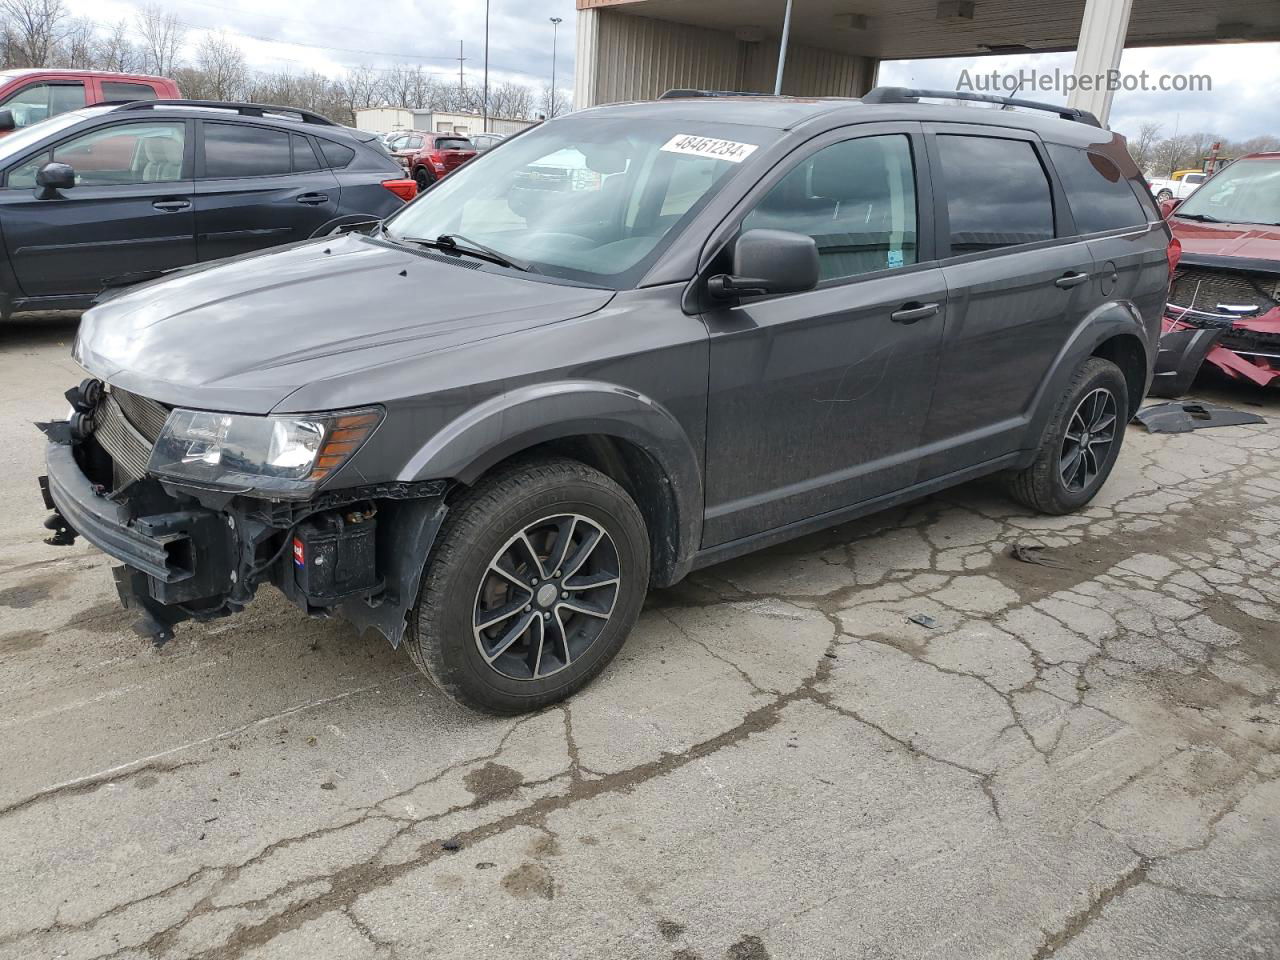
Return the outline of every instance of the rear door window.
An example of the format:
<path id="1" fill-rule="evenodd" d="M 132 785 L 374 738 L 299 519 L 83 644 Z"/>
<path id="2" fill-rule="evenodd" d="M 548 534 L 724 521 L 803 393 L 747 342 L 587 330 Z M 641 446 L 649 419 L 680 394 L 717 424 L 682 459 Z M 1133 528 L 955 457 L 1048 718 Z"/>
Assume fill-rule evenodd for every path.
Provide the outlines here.
<path id="1" fill-rule="evenodd" d="M 1047 148 L 1050 158 L 1066 192 L 1068 202 L 1079 232 L 1085 234 L 1146 224 L 1148 217 L 1130 183 L 1113 161 L 1097 152 L 1059 144 L 1049 144 Z"/>
<path id="2" fill-rule="evenodd" d="M 290 135 L 283 131 L 241 124 L 210 122 L 205 121 L 204 128 L 205 179 L 220 179 L 271 176 L 287 174 L 291 171 Z"/>
<path id="3" fill-rule="evenodd" d="M 156 90 L 148 84 L 102 80 L 101 88 L 103 98 L 105 102 L 153 100 L 157 99 Z"/>
<path id="4" fill-rule="evenodd" d="M 1052 239 L 1055 235 L 1052 198 L 1048 179 L 1032 145 L 1026 141 L 991 137 L 945 134 L 937 137 L 944 175 L 952 254 L 959 255 Z"/>
<path id="5" fill-rule="evenodd" d="M 25 86 L 0 105 L 12 111 L 15 127 L 21 128 L 68 111 L 84 107 L 86 102 L 84 85 L 80 82 L 50 83 L 41 82 Z"/>
<path id="6" fill-rule="evenodd" d="M 292 134 L 293 166 L 294 172 L 307 172 L 320 169 L 321 165 L 308 139 L 302 135 Z"/>

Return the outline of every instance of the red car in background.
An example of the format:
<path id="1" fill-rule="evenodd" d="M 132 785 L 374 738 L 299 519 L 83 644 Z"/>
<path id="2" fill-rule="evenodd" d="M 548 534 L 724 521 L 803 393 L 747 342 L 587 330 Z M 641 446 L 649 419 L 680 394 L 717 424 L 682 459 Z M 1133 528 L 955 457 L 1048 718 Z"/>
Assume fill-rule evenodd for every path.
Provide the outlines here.
<path id="1" fill-rule="evenodd" d="M 175 81 L 162 77 L 87 70 L 33 69 L 0 70 L 0 136 L 56 115 L 97 103 L 180 98 L 181 93 Z"/>
<path id="2" fill-rule="evenodd" d="M 1173 272 L 1153 394 L 1160 396 L 1178 396 L 1184 393 L 1205 361 L 1229 376 L 1264 386 L 1280 386 L 1280 153 L 1261 153 L 1243 157 L 1210 178 L 1184 201 L 1164 200 L 1160 205 L 1182 253 Z"/>
<path id="3" fill-rule="evenodd" d="M 463 135 L 444 133 L 414 132 L 392 139 L 387 147 L 417 184 L 420 192 L 425 189 L 475 156 L 477 152 L 470 140 Z"/>

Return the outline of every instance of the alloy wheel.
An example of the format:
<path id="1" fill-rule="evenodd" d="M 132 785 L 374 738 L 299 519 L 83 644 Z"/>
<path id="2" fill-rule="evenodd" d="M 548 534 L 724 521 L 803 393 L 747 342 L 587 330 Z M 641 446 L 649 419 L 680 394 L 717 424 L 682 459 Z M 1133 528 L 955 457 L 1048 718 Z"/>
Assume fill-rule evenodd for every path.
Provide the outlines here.
<path id="1" fill-rule="evenodd" d="M 1080 402 L 1069 420 L 1062 445 L 1059 468 L 1061 479 L 1069 492 L 1078 493 L 1090 487 L 1098 476 L 1116 440 L 1119 426 L 1116 398 L 1110 390 L 1100 387 L 1087 394 Z"/>
<path id="2" fill-rule="evenodd" d="M 579 514 L 561 514 L 541 519 L 519 530 L 494 556 L 481 579 L 474 603 L 473 631 L 478 650 L 487 664 L 499 674 L 514 680 L 541 680 L 565 669 L 582 657 L 607 627 L 617 599 L 621 582 L 617 549 L 607 531 L 596 521 Z"/>

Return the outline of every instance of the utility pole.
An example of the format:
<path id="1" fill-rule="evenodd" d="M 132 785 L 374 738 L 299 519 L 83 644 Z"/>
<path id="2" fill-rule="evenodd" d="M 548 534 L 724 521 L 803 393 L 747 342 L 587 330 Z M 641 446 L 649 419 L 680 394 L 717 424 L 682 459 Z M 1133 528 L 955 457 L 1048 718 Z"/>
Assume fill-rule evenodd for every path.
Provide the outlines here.
<path id="1" fill-rule="evenodd" d="M 464 42 L 460 40 L 459 43 L 460 55 L 458 59 L 459 63 L 459 110 L 465 109 L 465 89 L 463 65 L 465 60 L 464 53 Z"/>
<path id="2" fill-rule="evenodd" d="M 551 85 L 548 111 L 549 115 L 548 119 L 553 119 L 556 115 L 556 46 L 558 31 L 558 25 L 563 19 L 559 17 L 550 17 L 550 21 L 553 25 L 552 71 L 551 72 Z"/>
<path id="3" fill-rule="evenodd" d="M 482 128 L 483 132 L 488 132 L 489 121 L 489 26 L 490 0 L 486 0 L 485 7 L 485 31 L 484 64 L 483 113 L 483 119 Z"/>

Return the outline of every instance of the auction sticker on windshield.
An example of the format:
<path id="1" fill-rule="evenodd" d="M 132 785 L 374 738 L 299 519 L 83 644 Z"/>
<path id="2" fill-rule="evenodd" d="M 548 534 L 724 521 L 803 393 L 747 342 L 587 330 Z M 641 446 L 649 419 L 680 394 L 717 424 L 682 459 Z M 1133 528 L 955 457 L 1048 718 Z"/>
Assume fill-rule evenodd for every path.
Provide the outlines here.
<path id="1" fill-rule="evenodd" d="M 677 134 L 661 147 L 662 151 L 708 157 L 739 163 L 748 157 L 757 149 L 758 145 L 686 134 Z"/>

